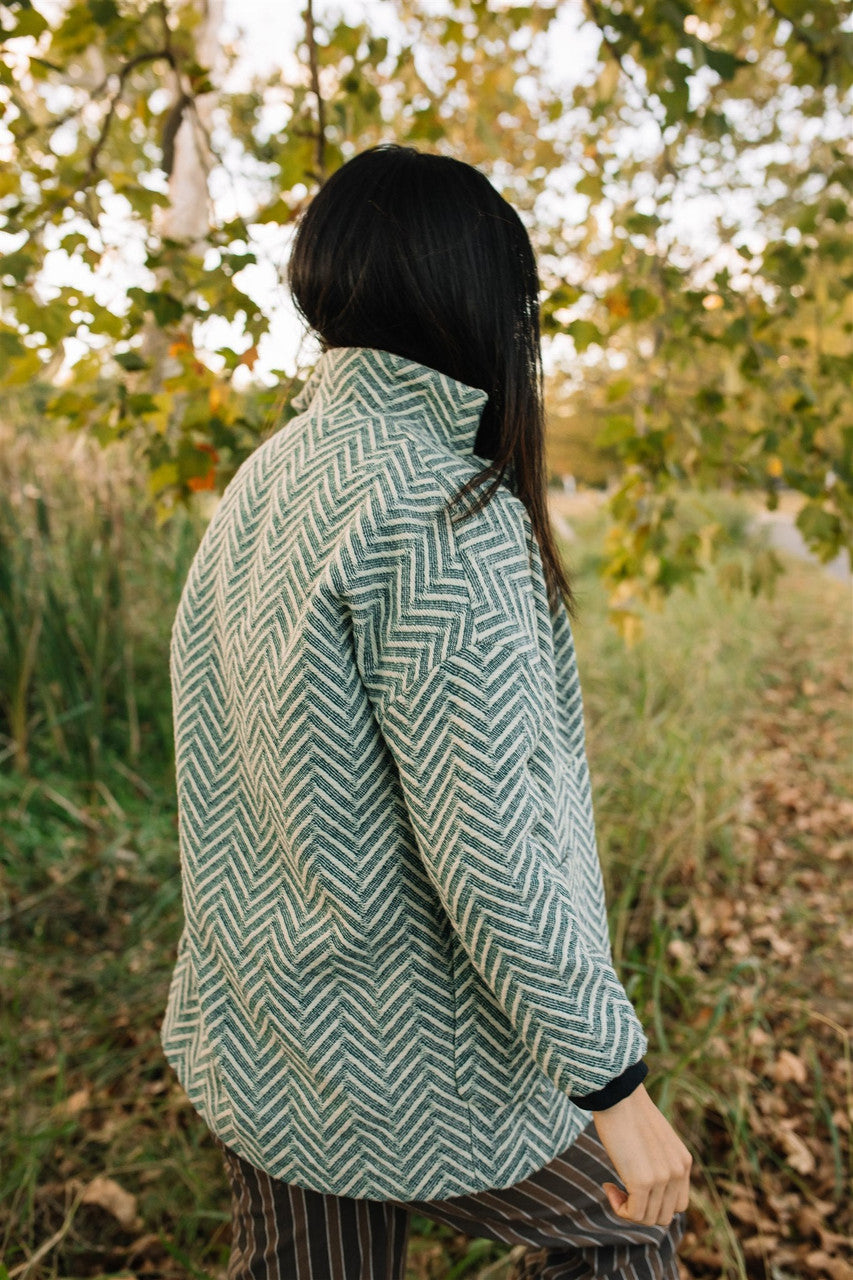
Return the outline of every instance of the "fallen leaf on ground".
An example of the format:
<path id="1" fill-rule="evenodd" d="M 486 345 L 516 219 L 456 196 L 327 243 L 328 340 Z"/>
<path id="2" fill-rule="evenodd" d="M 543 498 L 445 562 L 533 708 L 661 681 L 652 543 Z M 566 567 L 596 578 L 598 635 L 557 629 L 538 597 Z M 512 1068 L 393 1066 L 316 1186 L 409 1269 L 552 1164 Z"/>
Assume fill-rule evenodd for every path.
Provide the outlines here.
<path id="1" fill-rule="evenodd" d="M 853 1266 L 842 1259 L 832 1257 L 822 1250 L 814 1250 L 805 1257 L 804 1262 L 809 1269 L 814 1272 L 824 1272 L 830 1276 L 832 1280 L 853 1280 Z"/>
<path id="2" fill-rule="evenodd" d="M 58 1118 L 72 1118 L 78 1115 L 88 1107 L 91 1099 L 91 1091 L 87 1088 L 81 1088 L 66 1098 L 57 1103 L 54 1109 L 54 1115 Z"/>
<path id="3" fill-rule="evenodd" d="M 759 1210 L 753 1199 L 749 1199 L 737 1198 L 730 1201 L 727 1207 L 729 1214 L 735 1217 L 739 1220 L 753 1225 L 757 1223 L 759 1215 Z"/>
<path id="4" fill-rule="evenodd" d="M 780 1053 L 771 1069 L 772 1078 L 778 1083 L 792 1082 L 801 1085 L 806 1084 L 808 1076 L 807 1068 L 803 1060 L 793 1053 L 783 1049 Z"/>
<path id="5" fill-rule="evenodd" d="M 136 1197 L 128 1192 L 112 1179 L 99 1175 L 89 1183 L 82 1197 L 82 1203 L 95 1205 L 107 1210 L 124 1228 L 130 1228 L 136 1223 L 137 1211 Z"/>
<path id="6" fill-rule="evenodd" d="M 780 1140 L 787 1156 L 788 1162 L 795 1171 L 804 1175 L 814 1172 L 815 1166 L 815 1159 L 811 1151 L 804 1141 L 796 1134 L 788 1130 L 782 1129 L 779 1134 Z"/>

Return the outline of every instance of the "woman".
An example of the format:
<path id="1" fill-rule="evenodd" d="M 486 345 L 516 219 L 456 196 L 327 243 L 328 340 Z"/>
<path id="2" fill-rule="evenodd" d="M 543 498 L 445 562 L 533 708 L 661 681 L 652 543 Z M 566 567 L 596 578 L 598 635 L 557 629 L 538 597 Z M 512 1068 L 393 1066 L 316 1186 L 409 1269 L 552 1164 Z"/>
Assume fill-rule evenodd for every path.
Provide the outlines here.
<path id="1" fill-rule="evenodd" d="M 233 1188 L 234 1239 L 229 1276 L 317 1280 L 402 1280 L 410 1212 L 425 1214 L 469 1234 L 527 1246 L 519 1276 L 675 1277 L 689 1186 L 690 1154 L 644 1090 L 646 1037 L 613 966 L 594 828 L 580 694 L 570 624 L 571 595 L 546 513 L 537 274 L 532 248 L 519 217 L 478 170 L 453 159 L 387 144 L 356 155 L 326 182 L 301 218 L 289 267 L 293 295 L 324 351 L 295 404 L 299 414 L 254 452 L 230 482 L 193 561 L 173 627 L 171 659 L 185 921 L 162 1034 L 165 1053 L 196 1108 L 221 1145 Z"/>

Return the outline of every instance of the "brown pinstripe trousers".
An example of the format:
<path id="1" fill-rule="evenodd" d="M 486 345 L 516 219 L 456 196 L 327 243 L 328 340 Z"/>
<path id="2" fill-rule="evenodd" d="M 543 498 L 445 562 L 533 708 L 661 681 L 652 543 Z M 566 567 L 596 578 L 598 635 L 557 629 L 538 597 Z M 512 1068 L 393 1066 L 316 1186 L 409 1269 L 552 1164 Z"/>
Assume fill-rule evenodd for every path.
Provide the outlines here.
<path id="1" fill-rule="evenodd" d="M 511 1274 L 514 1280 L 678 1280 L 676 1250 L 685 1228 L 685 1214 L 677 1214 L 668 1228 L 628 1223 L 614 1216 L 601 1186 L 605 1180 L 621 1184 L 591 1122 L 576 1140 L 542 1169 L 511 1187 L 438 1200 L 412 1201 L 358 1199 L 324 1194 L 274 1179 L 251 1165 L 217 1140 L 223 1154 L 232 1191 L 233 1241 L 227 1280 L 403 1280 L 411 1212 L 447 1224 L 467 1235 L 527 1247 Z"/>

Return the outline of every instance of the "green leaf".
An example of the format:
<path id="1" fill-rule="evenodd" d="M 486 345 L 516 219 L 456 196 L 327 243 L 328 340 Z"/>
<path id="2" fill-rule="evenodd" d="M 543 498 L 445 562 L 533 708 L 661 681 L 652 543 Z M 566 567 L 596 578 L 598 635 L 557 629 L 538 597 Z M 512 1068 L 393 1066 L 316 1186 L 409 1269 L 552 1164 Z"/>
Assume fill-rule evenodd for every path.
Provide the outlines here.
<path id="1" fill-rule="evenodd" d="M 746 316 L 742 315 L 735 318 L 727 327 L 721 337 L 721 341 L 727 348 L 732 349 L 748 339 L 750 331 L 749 321 Z"/>
<path id="2" fill-rule="evenodd" d="M 823 562 L 827 562 L 835 556 L 843 545 L 842 527 L 838 516 L 824 508 L 819 501 L 812 500 L 805 503 L 798 513 L 795 522 L 807 543 Z"/>
<path id="3" fill-rule="evenodd" d="M 49 24 L 42 14 L 32 7 L 27 7 L 20 12 L 14 28 L 9 33 L 6 39 L 28 36 L 37 38 L 44 31 L 48 29 Z"/>
<path id="4" fill-rule="evenodd" d="M 628 414 L 614 414 L 607 417 L 605 426 L 595 435 L 595 443 L 598 448 L 605 449 L 616 448 L 624 443 L 635 434 L 634 419 Z"/>
<path id="5" fill-rule="evenodd" d="M 696 394 L 694 398 L 698 408 L 707 412 L 718 413 L 725 407 L 725 397 L 716 387 L 702 387 Z"/>
<path id="6" fill-rule="evenodd" d="M 137 351 L 129 351 L 127 352 L 115 354 L 113 358 L 125 371 L 131 372 L 148 369 L 149 365 Z"/>
<path id="7" fill-rule="evenodd" d="M 60 242 L 60 246 L 64 251 L 70 255 L 79 247 L 88 247 L 88 240 L 86 236 L 78 232 L 74 232 L 64 236 Z"/>
<path id="8" fill-rule="evenodd" d="M 742 60 L 728 52 L 703 45 L 704 59 L 709 68 L 715 72 L 725 81 L 732 80 L 739 66 L 743 64 Z"/>
<path id="9" fill-rule="evenodd" d="M 74 309 L 57 299 L 40 307 L 37 325 L 32 326 L 35 331 L 43 333 L 46 341 L 50 344 L 56 344 L 72 330 L 73 326 L 69 319 L 70 312 Z"/>
<path id="10" fill-rule="evenodd" d="M 731 127 L 728 119 L 724 111 L 706 108 L 702 115 L 702 124 L 704 131 L 709 137 L 720 140 L 731 132 Z"/>
<path id="11" fill-rule="evenodd" d="M 749 568 L 748 583 L 750 594 L 754 597 L 764 593 L 772 596 L 775 590 L 776 580 L 784 570 L 784 564 L 772 548 L 761 548 L 753 553 L 752 561 Z"/>
<path id="12" fill-rule="evenodd" d="M 603 346 L 605 341 L 601 332 L 595 324 L 586 320 L 578 319 L 570 323 L 565 329 L 572 337 L 578 352 L 583 352 L 592 344 L 597 343 Z"/>
<path id="13" fill-rule="evenodd" d="M 580 194 L 594 198 L 600 197 L 602 193 L 602 177 L 598 174 L 585 174 L 575 185 L 575 191 Z"/>
<path id="14" fill-rule="evenodd" d="M 25 346 L 20 354 L 9 364 L 4 375 L 4 380 L 7 385 L 22 386 L 30 382 L 40 374 L 42 367 L 42 363 L 37 350 Z"/>
<path id="15" fill-rule="evenodd" d="M 282 197 L 278 197 L 252 217 L 252 222 L 261 225 L 270 223 L 283 224 L 288 222 L 292 219 L 293 211 L 290 205 Z"/>
<path id="16" fill-rule="evenodd" d="M 0 282 L 6 277 L 10 277 L 18 284 L 22 284 L 26 278 L 34 262 L 33 257 L 22 250 L 18 250 L 10 254 L 0 257 Z"/>
<path id="17" fill-rule="evenodd" d="M 566 283 L 561 283 L 547 297 L 545 304 L 553 310 L 572 305 L 582 296 L 582 291 L 576 286 Z"/>
<path id="18" fill-rule="evenodd" d="M 115 315 L 105 307 L 94 307 L 94 318 L 89 324 L 90 332 L 104 334 L 115 339 L 120 339 L 124 329 L 124 320 L 119 316 Z"/>
<path id="19" fill-rule="evenodd" d="M 639 287 L 630 289 L 628 296 L 632 317 L 639 320 L 647 318 L 655 314 L 659 309 L 659 299 L 648 290 Z"/>
<path id="20" fill-rule="evenodd" d="M 53 45 L 66 54 L 82 51 L 97 41 L 99 33 L 97 25 L 93 20 L 88 5 L 80 3 L 71 6 L 66 12 L 63 20 L 54 32 Z"/>
<path id="21" fill-rule="evenodd" d="M 26 350 L 17 333 L 7 329 L 0 330 L 0 363 L 4 363 L 12 360 L 24 354 Z"/>
<path id="22" fill-rule="evenodd" d="M 632 390 L 634 386 L 634 379 L 627 377 L 623 377 L 613 381 L 607 386 L 606 393 L 606 399 L 608 403 L 613 403 L 629 394 Z"/>
<path id="23" fill-rule="evenodd" d="M 72 389 L 67 389 L 51 397 L 46 406 L 46 412 L 52 416 L 80 419 L 82 415 L 90 411 L 96 405 L 93 397 L 82 395 Z"/>
<path id="24" fill-rule="evenodd" d="M 106 27 L 111 25 L 119 19 L 119 12 L 115 0 L 87 0 L 88 7 L 94 21 L 101 27 Z"/>
<path id="25" fill-rule="evenodd" d="M 127 397 L 127 408 L 130 413 L 141 415 L 151 414 L 157 411 L 159 407 L 156 401 L 150 393 L 139 393 L 137 394 L 132 394 Z"/>
<path id="26" fill-rule="evenodd" d="M 801 282 L 806 274 L 802 252 L 795 247 L 784 242 L 777 242 L 766 249 L 763 257 L 764 273 L 781 284 L 790 286 Z"/>
<path id="27" fill-rule="evenodd" d="M 176 462 L 166 462 L 154 468 L 149 474 L 147 484 L 147 490 L 150 496 L 154 497 L 168 488 L 175 485 L 179 482 L 179 471 Z"/>
<path id="28" fill-rule="evenodd" d="M 247 266 L 256 264 L 257 260 L 256 255 L 252 252 L 235 253 L 222 254 L 222 270 L 227 274 L 236 274 Z"/>
<path id="29" fill-rule="evenodd" d="M 626 230 L 630 233 L 650 233 L 656 228 L 661 225 L 661 220 L 659 216 L 652 214 L 645 214 L 637 212 L 633 212 L 626 218 L 624 223 Z"/>
<path id="30" fill-rule="evenodd" d="M 114 182 L 115 190 L 127 200 L 134 213 L 144 220 L 149 220 L 155 207 L 165 207 L 169 202 L 168 194 L 145 187 L 134 181 Z"/>
<path id="31" fill-rule="evenodd" d="M 156 291 L 146 294 L 149 306 L 155 320 L 159 326 L 165 327 L 180 320 L 186 310 L 183 303 L 172 295 L 165 291 Z"/>
<path id="32" fill-rule="evenodd" d="M 666 124 L 672 124 L 684 119 L 688 115 L 689 99 L 689 87 L 686 81 L 676 85 L 672 90 L 659 92 L 659 97 L 666 110 Z"/>

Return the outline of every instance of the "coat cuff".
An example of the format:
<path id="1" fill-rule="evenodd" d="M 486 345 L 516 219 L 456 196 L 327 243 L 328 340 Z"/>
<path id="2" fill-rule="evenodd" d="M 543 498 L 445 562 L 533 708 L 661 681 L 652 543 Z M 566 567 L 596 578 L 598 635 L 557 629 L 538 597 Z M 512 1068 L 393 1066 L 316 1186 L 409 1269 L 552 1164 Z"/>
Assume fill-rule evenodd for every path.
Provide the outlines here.
<path id="1" fill-rule="evenodd" d="M 598 1091 L 583 1095 L 569 1095 L 571 1101 L 581 1109 L 592 1111 L 605 1110 L 631 1094 L 645 1078 L 648 1073 L 648 1067 L 642 1058 Z"/>

